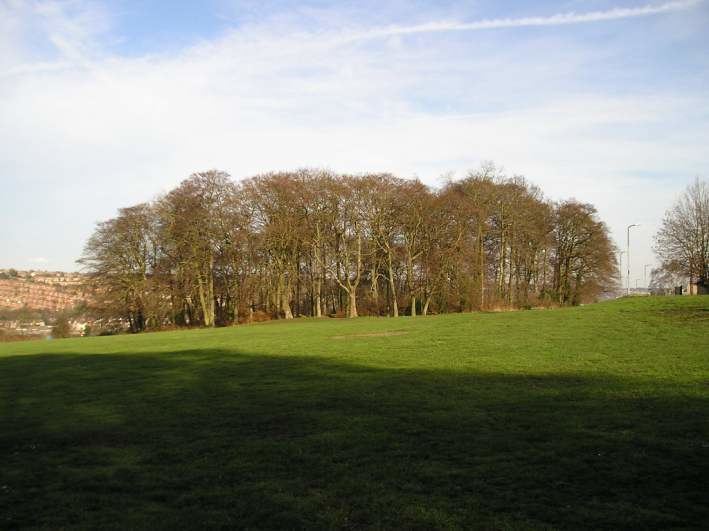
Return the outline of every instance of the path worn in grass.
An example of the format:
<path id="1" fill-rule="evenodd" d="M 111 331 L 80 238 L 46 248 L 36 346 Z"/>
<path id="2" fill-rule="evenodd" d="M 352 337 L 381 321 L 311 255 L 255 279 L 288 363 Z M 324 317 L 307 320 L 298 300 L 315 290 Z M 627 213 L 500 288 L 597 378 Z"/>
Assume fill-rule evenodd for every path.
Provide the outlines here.
<path id="1" fill-rule="evenodd" d="M 700 527 L 709 523 L 706 500 L 709 454 L 709 326 L 704 318 L 709 298 L 662 298 L 618 301 L 572 309 L 417 318 L 304 321 L 222 329 L 0 345 L 0 527 L 169 528 L 224 527 L 310 528 L 615 528 Z"/>

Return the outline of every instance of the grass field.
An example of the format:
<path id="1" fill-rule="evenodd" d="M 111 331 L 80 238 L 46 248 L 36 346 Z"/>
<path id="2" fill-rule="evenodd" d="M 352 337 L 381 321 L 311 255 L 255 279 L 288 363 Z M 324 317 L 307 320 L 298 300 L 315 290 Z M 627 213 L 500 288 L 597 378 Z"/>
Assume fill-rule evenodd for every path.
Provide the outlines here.
<path id="1" fill-rule="evenodd" d="M 303 320 L 219 329 L 21 343 L 0 345 L 0 528 L 352 528 L 707 528 L 709 518 L 709 297 L 618 300 L 576 308 L 505 313 L 460 314 L 411 319 Z"/>

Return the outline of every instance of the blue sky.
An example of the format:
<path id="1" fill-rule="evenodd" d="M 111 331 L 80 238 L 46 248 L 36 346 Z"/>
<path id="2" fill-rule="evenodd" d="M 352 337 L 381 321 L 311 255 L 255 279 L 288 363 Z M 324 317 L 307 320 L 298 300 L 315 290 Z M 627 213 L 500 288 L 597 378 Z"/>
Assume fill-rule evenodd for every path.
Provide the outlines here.
<path id="1" fill-rule="evenodd" d="M 202 2 L 0 0 L 0 251 L 0 267 L 71 269 L 96 221 L 113 216 L 117 208 L 157 197 L 194 171 L 217 167 L 240 179 L 264 171 L 319 165 L 344 172 L 389 171 L 436 185 L 442 175 L 460 176 L 488 159 L 538 184 L 551 200 L 572 197 L 594 203 L 622 248 L 626 224 L 642 223 L 634 234 L 632 279 L 642 278 L 643 264 L 654 262 L 651 239 L 665 210 L 695 176 L 709 177 L 709 4 L 703 0 L 520 2 L 469 1 L 311 2 L 206 0 Z"/>

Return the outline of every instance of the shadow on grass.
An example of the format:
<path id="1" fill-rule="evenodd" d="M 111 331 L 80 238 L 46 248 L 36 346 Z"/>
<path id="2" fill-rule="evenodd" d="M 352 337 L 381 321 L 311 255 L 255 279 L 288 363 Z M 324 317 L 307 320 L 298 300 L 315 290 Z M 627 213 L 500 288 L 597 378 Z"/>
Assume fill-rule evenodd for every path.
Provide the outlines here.
<path id="1" fill-rule="evenodd" d="M 627 528 L 698 527 L 707 522 L 707 399 L 647 382 L 567 376 L 526 377 L 498 374 L 394 370 L 349 365 L 316 358 L 254 356 L 226 351 L 184 351 L 173 354 L 109 355 L 64 354 L 0 358 L 0 527 L 229 528 L 454 528 Z"/>

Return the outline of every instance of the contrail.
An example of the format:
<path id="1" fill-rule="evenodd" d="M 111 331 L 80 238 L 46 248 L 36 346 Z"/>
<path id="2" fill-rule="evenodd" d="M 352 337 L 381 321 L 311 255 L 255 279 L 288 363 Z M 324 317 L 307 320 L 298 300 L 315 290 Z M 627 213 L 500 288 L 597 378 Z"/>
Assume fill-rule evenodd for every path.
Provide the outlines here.
<path id="1" fill-rule="evenodd" d="M 470 22 L 442 21 L 409 26 L 390 26 L 344 36 L 342 40 L 352 41 L 382 37 L 411 34 L 456 31 L 473 31 L 506 28 L 552 26 L 587 23 L 641 17 L 685 10 L 689 9 L 703 2 L 703 0 L 679 0 L 658 4 L 649 4 L 637 7 L 621 8 L 583 13 L 570 12 L 538 17 L 510 18 L 487 19 Z"/>

